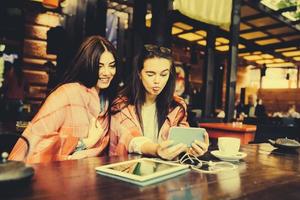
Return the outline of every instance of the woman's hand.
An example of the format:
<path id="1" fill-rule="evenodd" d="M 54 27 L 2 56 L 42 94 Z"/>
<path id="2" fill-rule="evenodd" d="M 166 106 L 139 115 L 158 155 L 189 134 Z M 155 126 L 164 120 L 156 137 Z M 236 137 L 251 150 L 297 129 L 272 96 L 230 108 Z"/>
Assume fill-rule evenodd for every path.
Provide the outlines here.
<path id="1" fill-rule="evenodd" d="M 178 156 L 181 153 L 187 151 L 187 146 L 184 144 L 180 143 L 176 145 L 172 146 L 173 142 L 168 140 L 169 141 L 165 141 L 160 144 L 158 144 L 157 151 L 157 155 L 161 158 L 168 160 L 171 160 Z"/>
<path id="2" fill-rule="evenodd" d="M 77 151 L 73 153 L 73 154 L 68 156 L 68 160 L 74 160 L 86 158 L 87 156 L 86 152 L 82 151 Z"/>
<path id="3" fill-rule="evenodd" d="M 102 127 L 101 127 L 99 122 L 96 118 L 92 118 L 89 125 L 89 132 L 87 137 L 82 139 L 87 149 L 91 148 L 92 147 L 98 142 L 101 137 L 103 133 L 103 131 Z"/>
<path id="4" fill-rule="evenodd" d="M 209 142 L 209 137 L 206 131 L 204 134 L 204 142 L 203 142 L 199 140 L 195 140 L 193 143 L 191 148 L 189 148 L 188 152 L 193 155 L 197 157 L 201 156 L 208 150 Z"/>

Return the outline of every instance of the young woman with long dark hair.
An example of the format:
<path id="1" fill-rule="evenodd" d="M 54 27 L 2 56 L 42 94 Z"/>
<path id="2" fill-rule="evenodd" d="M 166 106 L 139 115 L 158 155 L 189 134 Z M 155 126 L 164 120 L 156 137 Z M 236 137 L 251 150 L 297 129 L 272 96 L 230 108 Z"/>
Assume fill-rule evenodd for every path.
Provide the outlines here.
<path id="1" fill-rule="evenodd" d="M 144 45 L 143 49 L 135 61 L 134 67 L 130 81 L 126 87 L 121 91 L 118 97 L 114 102 L 112 106 L 112 113 L 110 133 L 110 155 L 121 155 L 134 152 L 135 153 L 146 154 L 159 157 L 170 160 L 177 156 L 181 153 L 188 150 L 192 155 L 199 156 L 206 152 L 208 147 L 208 134 L 205 135 L 205 142 L 195 141 L 190 149 L 187 149 L 186 145 L 182 144 L 172 145 L 172 142 L 167 140 L 170 127 L 175 126 L 188 126 L 186 112 L 186 106 L 184 102 L 180 97 L 174 96 L 176 76 L 176 72 L 174 66 L 170 49 L 154 45 Z"/>
<path id="2" fill-rule="evenodd" d="M 84 41 L 80 47 L 71 66 L 67 69 L 61 84 L 54 89 L 46 99 L 36 116 L 33 119 L 23 133 L 30 143 L 30 149 L 26 161 L 31 163 L 52 161 L 56 160 L 77 159 L 87 157 L 96 156 L 102 153 L 107 145 L 109 140 L 108 133 L 110 117 L 110 102 L 115 96 L 117 84 L 117 64 L 115 48 L 105 39 L 99 36 L 91 36 Z M 18 160 L 25 160 L 26 145 L 23 141 L 19 140 L 10 155 L 9 159 Z"/>

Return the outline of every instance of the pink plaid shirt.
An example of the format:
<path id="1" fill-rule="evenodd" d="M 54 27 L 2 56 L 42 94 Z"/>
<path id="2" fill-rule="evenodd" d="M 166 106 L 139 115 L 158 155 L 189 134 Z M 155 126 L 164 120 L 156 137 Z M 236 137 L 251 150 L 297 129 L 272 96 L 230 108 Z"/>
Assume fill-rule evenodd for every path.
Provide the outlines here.
<path id="1" fill-rule="evenodd" d="M 83 138 L 88 135 L 89 127 L 89 123 L 92 117 L 98 118 L 104 131 L 100 139 L 94 147 L 83 151 L 82 153 L 86 154 L 86 157 L 97 156 L 104 150 L 107 145 L 109 140 L 108 131 L 108 118 L 104 116 L 105 111 L 100 112 L 100 99 L 95 89 L 90 89 L 78 83 L 69 83 L 61 86 L 51 93 L 37 114 L 22 134 L 30 141 L 30 151 L 25 161 L 29 163 L 45 162 L 57 160 L 66 160 L 71 153 L 75 150 L 79 138 Z M 26 144 L 21 140 L 19 140 L 14 147 L 8 159 L 17 160 L 25 160 Z"/>
<path id="2" fill-rule="evenodd" d="M 109 132 L 110 137 L 110 141 L 109 154 L 112 155 L 121 155 L 128 154 L 129 145 L 132 139 L 135 137 L 143 136 L 142 130 L 135 111 L 135 107 L 133 105 L 129 105 L 111 117 L 111 124 Z M 169 132 L 170 127 L 175 126 L 183 126 L 188 127 L 189 125 L 187 121 L 186 105 L 183 99 L 174 95 L 174 100 L 180 104 L 184 106 L 185 110 L 178 106 L 171 110 L 167 116 L 167 118 L 163 124 L 159 132 L 159 136 L 162 141 L 167 140 Z M 125 99 L 119 98 L 118 103 L 115 109 L 119 109 L 123 107 Z"/>

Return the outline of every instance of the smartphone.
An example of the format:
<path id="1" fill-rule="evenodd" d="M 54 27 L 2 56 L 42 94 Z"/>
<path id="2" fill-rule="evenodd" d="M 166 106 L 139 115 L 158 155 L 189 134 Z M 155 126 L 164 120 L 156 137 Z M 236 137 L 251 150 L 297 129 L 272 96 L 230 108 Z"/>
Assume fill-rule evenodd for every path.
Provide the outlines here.
<path id="1" fill-rule="evenodd" d="M 174 145 L 181 143 L 185 144 L 189 147 L 191 147 L 192 143 L 196 140 L 204 141 L 204 135 L 206 131 L 204 128 L 186 127 L 171 127 L 169 131 L 169 135 L 168 139 L 174 141 Z"/>

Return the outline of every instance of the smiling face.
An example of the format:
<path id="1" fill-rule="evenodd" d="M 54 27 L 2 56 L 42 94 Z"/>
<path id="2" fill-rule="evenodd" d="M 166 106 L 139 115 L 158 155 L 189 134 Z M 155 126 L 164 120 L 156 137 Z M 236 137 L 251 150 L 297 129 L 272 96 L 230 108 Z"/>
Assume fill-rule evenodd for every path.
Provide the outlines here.
<path id="1" fill-rule="evenodd" d="M 153 58 L 149 58 L 145 60 L 143 68 L 140 73 L 140 77 L 144 87 L 146 91 L 146 95 L 156 98 L 161 92 L 164 88 L 169 78 L 170 74 L 171 63 L 168 59 L 164 58 L 159 58 L 155 57 Z"/>
<path id="2" fill-rule="evenodd" d="M 104 89 L 108 87 L 109 87 L 111 81 L 116 73 L 116 62 L 114 57 L 112 53 L 108 51 L 104 51 L 100 57 L 99 62 L 99 70 L 98 75 L 99 77 L 96 86 L 95 86 L 97 90 Z"/>

